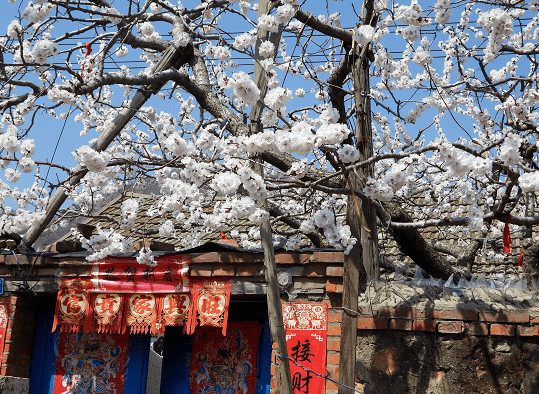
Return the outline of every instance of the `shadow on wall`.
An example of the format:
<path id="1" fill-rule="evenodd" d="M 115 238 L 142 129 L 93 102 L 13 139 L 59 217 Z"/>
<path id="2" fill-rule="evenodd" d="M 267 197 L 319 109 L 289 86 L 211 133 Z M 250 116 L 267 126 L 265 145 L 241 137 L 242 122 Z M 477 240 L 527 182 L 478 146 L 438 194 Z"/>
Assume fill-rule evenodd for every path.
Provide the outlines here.
<path id="1" fill-rule="evenodd" d="M 377 394 L 385 392 L 418 394 L 443 393 L 520 393 L 524 394 L 539 393 L 539 337 L 511 338 L 494 336 L 482 337 L 463 334 L 444 334 L 400 331 L 399 330 L 359 330 L 357 339 L 356 388 L 366 394 Z"/>

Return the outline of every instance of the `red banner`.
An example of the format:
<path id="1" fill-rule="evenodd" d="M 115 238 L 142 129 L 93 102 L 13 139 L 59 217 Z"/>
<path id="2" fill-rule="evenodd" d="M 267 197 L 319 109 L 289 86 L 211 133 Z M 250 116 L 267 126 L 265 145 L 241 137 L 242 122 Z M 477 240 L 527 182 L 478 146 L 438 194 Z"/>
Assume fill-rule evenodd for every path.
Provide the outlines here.
<path id="1" fill-rule="evenodd" d="M 2 360 L 3 356 L 3 352 L 5 340 L 5 337 L 7 330 L 9 315 L 9 310 L 10 306 L 9 303 L 0 303 L 0 351 L 2 352 L 2 356 L 0 357 L 0 361 Z"/>
<path id="2" fill-rule="evenodd" d="M 189 271 L 189 261 L 187 255 L 165 255 L 154 258 L 158 264 L 154 267 L 147 266 L 137 263 L 135 258 L 107 257 L 106 262 L 99 262 L 93 265 L 92 270 L 92 277 L 91 281 L 93 285 L 92 292 L 137 293 L 159 293 L 190 292 L 190 286 L 188 273 Z"/>
<path id="3" fill-rule="evenodd" d="M 191 298 L 189 294 L 168 294 L 162 296 L 159 306 L 160 306 L 158 320 L 158 332 L 164 333 L 165 326 L 186 326 L 189 314 L 191 303 Z"/>
<path id="4" fill-rule="evenodd" d="M 220 331 L 214 328 L 204 328 L 198 329 L 194 336 L 193 343 L 193 353 L 190 370 L 190 392 L 200 394 L 230 393 L 245 394 L 256 394 L 256 368 L 258 337 L 259 332 L 258 323 L 254 322 L 229 322 L 228 336 L 222 336 Z"/>
<path id="5" fill-rule="evenodd" d="M 84 331 L 87 332 L 93 331 L 111 333 L 121 333 L 124 300 L 124 296 L 122 294 L 114 293 L 110 294 L 98 293 L 96 294 L 91 294 L 90 311 L 86 316 Z"/>
<path id="6" fill-rule="evenodd" d="M 89 309 L 89 295 L 86 290 L 76 289 L 60 289 L 58 295 L 57 299 L 55 316 L 53 324 L 52 331 L 55 331 L 57 325 L 61 325 L 61 331 L 76 332 L 82 327 Z"/>
<path id="7" fill-rule="evenodd" d="M 148 333 L 149 330 L 154 335 L 157 331 L 157 327 L 158 299 L 153 294 L 134 294 L 126 296 L 124 312 L 124 326 L 122 332 L 124 332 L 129 325 L 131 334 Z"/>
<path id="8" fill-rule="evenodd" d="M 74 334 L 62 332 L 60 336 L 58 348 L 52 394 L 97 393 L 123 393 L 124 379 L 124 370 L 127 357 L 129 335 L 100 334 L 96 333 Z"/>
<path id="9" fill-rule="evenodd" d="M 196 325 L 198 320 L 200 326 L 222 327 L 222 334 L 226 335 L 231 286 L 231 282 L 209 281 L 205 281 L 193 284 L 192 295 L 192 301 L 191 310 L 187 327 L 187 334 L 192 334 Z"/>
<path id="10" fill-rule="evenodd" d="M 317 376 L 313 372 L 326 376 L 326 358 L 327 326 L 328 306 L 324 304 L 292 304 L 282 303 L 283 318 L 287 343 L 288 356 L 293 360 L 290 364 L 293 392 L 295 394 L 325 394 L 325 379 Z"/>

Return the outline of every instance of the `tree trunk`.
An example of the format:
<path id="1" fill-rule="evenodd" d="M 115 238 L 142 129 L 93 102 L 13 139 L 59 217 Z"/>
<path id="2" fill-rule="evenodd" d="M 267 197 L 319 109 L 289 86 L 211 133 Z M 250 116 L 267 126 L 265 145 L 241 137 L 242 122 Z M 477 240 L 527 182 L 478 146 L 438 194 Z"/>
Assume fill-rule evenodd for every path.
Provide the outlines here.
<path id="1" fill-rule="evenodd" d="M 445 258 L 430 245 L 429 245 L 418 231 L 414 229 L 404 229 L 406 230 L 393 229 L 392 232 L 394 238 L 403 252 L 407 255 L 419 266 L 435 278 L 448 279 L 450 275 L 454 275 L 455 280 L 460 279 L 460 274 L 447 262 Z M 391 216 L 392 222 L 412 222 L 409 216 L 396 202 L 387 202 L 383 204 L 384 208 Z"/>

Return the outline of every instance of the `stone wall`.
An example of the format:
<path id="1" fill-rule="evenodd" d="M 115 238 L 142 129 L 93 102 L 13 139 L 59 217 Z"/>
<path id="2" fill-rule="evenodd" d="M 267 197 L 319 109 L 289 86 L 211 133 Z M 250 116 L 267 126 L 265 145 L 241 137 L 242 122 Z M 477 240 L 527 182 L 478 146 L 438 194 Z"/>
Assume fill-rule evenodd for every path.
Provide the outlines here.
<path id="1" fill-rule="evenodd" d="M 357 340 L 356 389 L 366 394 L 383 393 L 432 393 L 440 394 L 469 393 L 524 394 L 539 393 L 539 337 L 476 336 L 463 333 L 459 334 L 447 334 L 392 330 L 359 330 Z"/>

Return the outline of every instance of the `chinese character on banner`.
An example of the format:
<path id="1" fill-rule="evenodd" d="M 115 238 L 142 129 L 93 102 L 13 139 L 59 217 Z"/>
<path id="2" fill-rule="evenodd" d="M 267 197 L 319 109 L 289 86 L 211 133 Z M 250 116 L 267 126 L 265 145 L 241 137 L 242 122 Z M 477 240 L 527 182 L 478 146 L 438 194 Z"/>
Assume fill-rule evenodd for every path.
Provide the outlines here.
<path id="1" fill-rule="evenodd" d="M 125 364 L 127 360 L 127 352 L 129 335 L 108 334 L 100 333 L 71 333 L 61 332 L 58 348 L 52 394 L 101 393 L 123 393 Z"/>
<path id="2" fill-rule="evenodd" d="M 282 306 L 288 355 L 293 361 L 289 363 L 292 381 L 293 394 L 320 394 L 325 393 L 325 379 L 318 376 L 312 372 L 326 376 L 326 359 L 327 325 L 328 308 L 326 304 L 295 304 L 283 303 Z"/>
<path id="3" fill-rule="evenodd" d="M 163 334 L 166 326 L 184 326 L 184 331 L 186 331 L 186 324 L 188 319 L 191 302 L 190 294 L 168 294 L 166 295 L 162 295 L 159 304 L 160 315 L 158 318 L 158 331 Z"/>
<path id="4" fill-rule="evenodd" d="M 190 367 L 190 393 L 204 394 L 227 393 L 256 394 L 257 354 L 259 327 L 257 321 L 247 321 L 245 322 L 233 322 L 229 324 L 227 336 L 222 336 L 218 329 L 207 327 L 196 329 L 193 340 L 193 354 Z"/>
<path id="5" fill-rule="evenodd" d="M 0 303 L 0 350 L 3 356 L 3 352 L 5 340 L 5 337 L 7 330 L 9 314 L 9 306 L 11 306 L 7 303 Z M 0 355 L 0 360 L 1 362 L 2 358 Z"/>
<path id="6" fill-rule="evenodd" d="M 189 270 L 189 259 L 187 255 L 175 255 L 159 256 L 155 258 L 157 265 L 153 267 L 140 268 L 135 258 L 115 257 L 107 257 L 106 261 L 94 263 L 92 267 L 92 277 L 91 281 L 93 285 L 92 292 L 131 293 L 159 293 L 190 292 L 190 286 L 188 274 Z"/>
<path id="7" fill-rule="evenodd" d="M 217 281 L 203 281 L 205 282 L 194 283 L 191 295 L 192 307 L 187 326 L 187 334 L 192 334 L 198 321 L 200 326 L 222 327 L 222 334 L 226 335 L 228 315 L 228 308 L 230 299 L 231 285 L 230 281 L 225 282 Z"/>
<path id="8" fill-rule="evenodd" d="M 97 329 L 97 332 L 120 333 L 122 328 L 122 315 L 124 300 L 124 295 L 116 293 L 98 293 L 91 295 L 91 303 L 90 301 L 91 312 L 86 315 L 84 330 L 86 333 Z"/>
<path id="9" fill-rule="evenodd" d="M 61 331 L 76 332 L 83 326 L 89 307 L 89 289 L 87 288 L 90 283 L 76 280 L 70 280 L 60 282 L 60 288 L 57 299 L 56 308 L 52 331 L 56 330 L 57 325 L 61 325 Z"/>
<path id="10" fill-rule="evenodd" d="M 126 297 L 124 311 L 124 323 L 122 331 L 123 333 L 129 325 L 131 334 L 147 333 L 156 334 L 157 330 L 157 297 L 151 294 L 133 294 Z"/>

